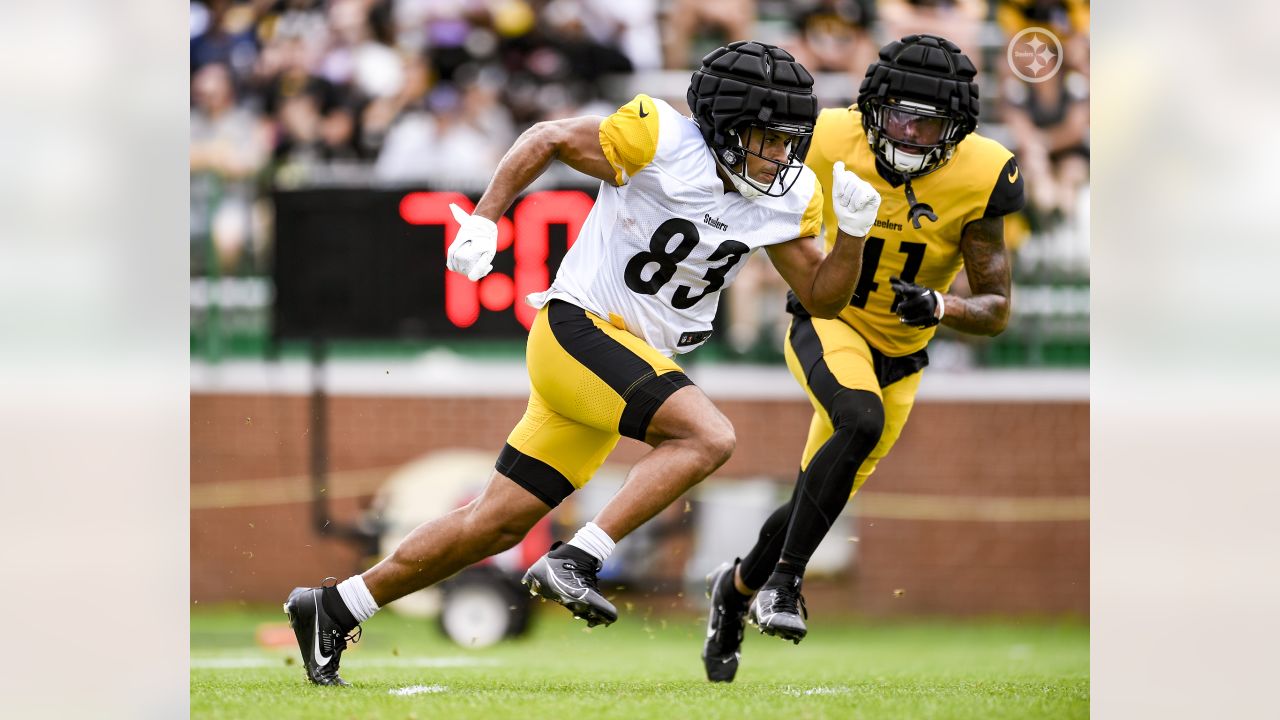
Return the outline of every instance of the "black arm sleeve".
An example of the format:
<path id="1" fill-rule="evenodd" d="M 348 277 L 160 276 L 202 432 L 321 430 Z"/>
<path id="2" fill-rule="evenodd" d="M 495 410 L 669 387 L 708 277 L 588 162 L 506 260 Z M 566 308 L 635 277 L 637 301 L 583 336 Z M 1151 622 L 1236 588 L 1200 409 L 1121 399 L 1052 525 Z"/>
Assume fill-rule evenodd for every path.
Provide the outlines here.
<path id="1" fill-rule="evenodd" d="M 1025 199 L 1023 179 L 1015 157 L 1011 156 L 996 179 L 983 216 L 984 218 L 999 217 L 1021 210 L 1025 204 Z"/>

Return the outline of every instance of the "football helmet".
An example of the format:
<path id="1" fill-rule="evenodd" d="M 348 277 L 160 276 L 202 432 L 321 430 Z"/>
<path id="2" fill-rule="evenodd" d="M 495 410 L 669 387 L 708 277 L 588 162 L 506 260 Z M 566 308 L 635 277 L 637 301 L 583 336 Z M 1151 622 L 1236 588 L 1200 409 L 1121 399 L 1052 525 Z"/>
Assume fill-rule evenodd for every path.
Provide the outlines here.
<path id="1" fill-rule="evenodd" d="M 859 88 L 857 102 L 866 136 L 873 152 L 888 169 L 907 180 L 934 172 L 950 160 L 958 143 L 977 126 L 979 100 L 975 66 L 956 44 L 937 35 L 916 34 L 889 43 L 879 51 L 878 61 L 869 66 Z"/>
<path id="2" fill-rule="evenodd" d="M 783 196 L 800 176 L 810 143 L 818 109 L 811 74 L 787 52 L 775 46 L 752 41 L 738 41 L 712 51 L 702 59 L 701 67 L 693 73 L 687 95 L 690 111 L 717 162 L 727 171 L 733 184 L 744 197 Z M 776 166 L 776 172 L 767 183 L 751 178 L 747 171 L 747 155 L 762 159 Z M 788 136 L 784 162 L 765 155 L 764 142 L 770 131 Z"/>

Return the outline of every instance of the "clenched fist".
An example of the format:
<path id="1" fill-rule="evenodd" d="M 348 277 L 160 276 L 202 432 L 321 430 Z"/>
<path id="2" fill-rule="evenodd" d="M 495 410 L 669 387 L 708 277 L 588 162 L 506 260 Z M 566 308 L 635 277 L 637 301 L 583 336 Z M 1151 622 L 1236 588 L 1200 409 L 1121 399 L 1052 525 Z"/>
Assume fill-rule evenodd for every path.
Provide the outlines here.
<path id="1" fill-rule="evenodd" d="M 868 233 L 876 218 L 881 201 L 879 193 L 868 183 L 851 171 L 845 169 L 844 161 L 837 161 L 833 167 L 832 190 L 832 199 L 839 228 L 848 235 L 856 237 L 863 237 Z"/>
<path id="2" fill-rule="evenodd" d="M 496 253 L 497 235 L 497 227 L 495 223 L 486 218 L 476 215 L 470 215 L 452 202 L 449 207 L 455 219 L 461 226 L 447 253 L 447 269 L 466 275 L 471 281 L 477 281 L 492 271 L 492 260 Z"/>
<path id="3" fill-rule="evenodd" d="M 901 323 L 922 329 L 938 325 L 945 314 L 945 307 L 941 294 L 934 290 L 917 284 L 905 281 L 896 276 L 890 278 L 891 287 L 895 297 L 891 310 L 899 316 Z"/>

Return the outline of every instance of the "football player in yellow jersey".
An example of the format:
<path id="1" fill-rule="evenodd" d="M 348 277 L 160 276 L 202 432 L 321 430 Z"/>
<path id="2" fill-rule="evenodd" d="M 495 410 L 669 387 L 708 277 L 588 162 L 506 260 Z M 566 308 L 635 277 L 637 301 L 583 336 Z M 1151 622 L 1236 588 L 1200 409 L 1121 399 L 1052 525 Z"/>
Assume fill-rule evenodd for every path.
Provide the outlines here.
<path id="1" fill-rule="evenodd" d="M 735 448 L 731 424 L 671 358 L 707 339 L 720 290 L 731 282 L 744 256 L 764 247 L 800 303 L 816 317 L 835 318 L 850 301 L 858 275 L 863 246 L 881 199 L 868 183 L 846 170 L 830 170 L 832 214 L 842 229 L 825 256 L 813 241 L 821 227 L 823 188 L 803 160 L 817 112 L 810 74 L 784 50 L 759 43 L 737 42 L 710 53 L 692 79 L 687 98 L 694 118 L 684 117 L 664 102 L 641 94 L 608 118 L 584 117 L 541 123 L 524 133 L 504 157 L 473 214 L 454 208 L 460 226 L 448 251 L 448 268 L 477 281 L 489 271 L 496 246 L 497 222 L 515 198 L 556 159 L 601 181 L 599 196 L 549 290 L 528 296 L 539 311 L 529 333 L 527 357 L 531 394 L 525 415 L 510 435 L 482 494 L 464 507 L 417 527 L 377 566 L 333 586 L 295 589 L 285 604 L 311 682 L 345 685 L 338 673 L 339 658 L 353 630 L 386 603 L 446 578 L 468 565 L 516 544 L 536 522 L 593 475 L 623 434 L 653 446 L 633 467 L 621 491 L 566 544 L 557 544 L 530 568 L 523 581 L 535 592 L 564 605 L 591 625 L 612 623 L 618 612 L 599 591 L 595 577 L 617 542 L 720 466 Z"/>
<path id="2" fill-rule="evenodd" d="M 708 594 L 712 601 L 703 657 L 709 680 L 731 682 L 738 666 L 744 619 L 765 633 L 798 642 L 807 634 L 801 583 L 807 563 L 840 511 L 898 439 L 911 409 L 927 358 L 926 347 L 940 323 L 963 332 L 990 336 L 1003 332 L 1010 314 L 1010 268 L 1003 241 L 1003 216 L 1023 207 L 1022 178 L 1012 153 L 995 141 L 974 133 L 979 107 L 974 65 L 953 42 L 933 35 L 912 35 L 884 46 L 860 85 L 856 107 L 822 110 L 806 162 L 820 176 L 843 164 L 874 186 L 883 198 L 873 227 L 865 240 L 860 277 L 852 302 L 834 319 L 815 318 L 790 296 L 787 310 L 794 315 L 785 347 L 786 362 L 815 408 L 793 498 L 766 519 L 755 546 L 739 562 L 722 564 L 708 576 Z M 964 297 L 945 294 L 963 266 L 973 295 Z M 826 212 L 828 248 L 838 218 Z"/>

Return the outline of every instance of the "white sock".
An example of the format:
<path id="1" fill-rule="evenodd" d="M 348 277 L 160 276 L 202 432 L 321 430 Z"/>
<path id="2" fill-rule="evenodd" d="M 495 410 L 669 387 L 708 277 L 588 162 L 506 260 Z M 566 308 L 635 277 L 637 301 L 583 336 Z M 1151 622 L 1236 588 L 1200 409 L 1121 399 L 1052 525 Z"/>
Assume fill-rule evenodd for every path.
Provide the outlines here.
<path id="1" fill-rule="evenodd" d="M 379 610 L 378 606 L 368 590 L 361 575 L 354 575 L 336 586 L 343 601 L 358 623 L 362 623 Z"/>
<path id="2" fill-rule="evenodd" d="M 599 527 L 593 522 L 589 522 L 580 529 L 568 543 L 590 554 L 603 563 L 608 559 L 615 547 L 615 542 Z"/>

